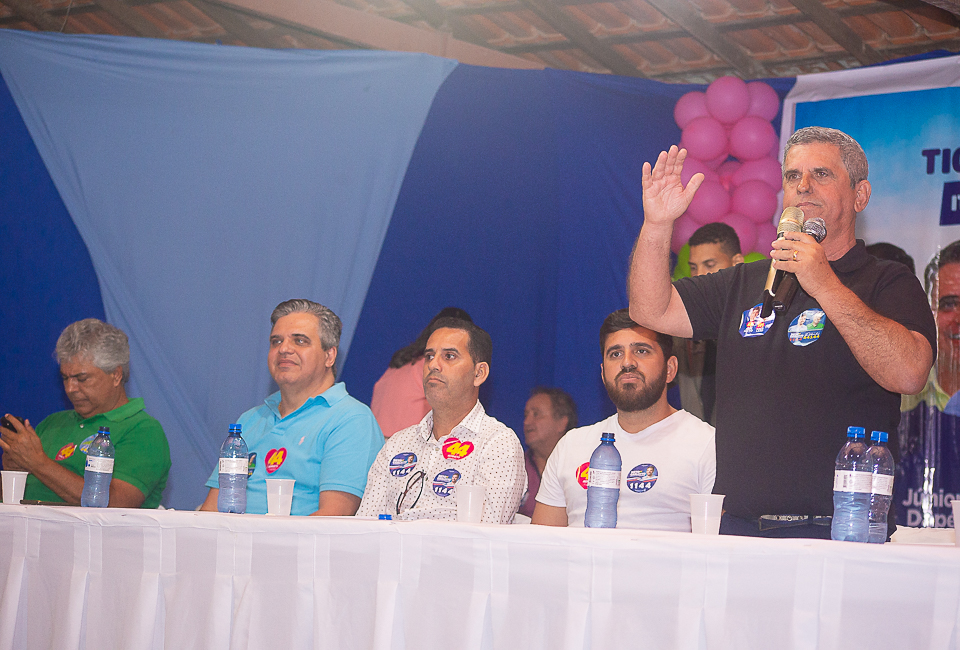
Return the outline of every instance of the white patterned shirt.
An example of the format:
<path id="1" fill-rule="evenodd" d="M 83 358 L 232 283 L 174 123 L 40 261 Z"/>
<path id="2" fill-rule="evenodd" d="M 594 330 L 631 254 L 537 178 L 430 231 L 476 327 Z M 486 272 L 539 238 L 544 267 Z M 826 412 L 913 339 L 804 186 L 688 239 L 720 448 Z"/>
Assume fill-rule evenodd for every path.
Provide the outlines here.
<path id="1" fill-rule="evenodd" d="M 446 436 L 437 441 L 433 434 L 433 410 L 429 412 L 420 423 L 402 430 L 390 437 L 378 454 L 368 474 L 366 489 L 357 516 L 375 516 L 388 513 L 398 520 L 433 519 L 457 520 L 455 484 L 481 485 L 486 488 L 482 523 L 511 523 L 527 486 L 527 481 L 522 447 L 514 431 L 487 415 L 479 401 L 468 415 Z M 398 498 L 406 491 L 398 513 Z"/>

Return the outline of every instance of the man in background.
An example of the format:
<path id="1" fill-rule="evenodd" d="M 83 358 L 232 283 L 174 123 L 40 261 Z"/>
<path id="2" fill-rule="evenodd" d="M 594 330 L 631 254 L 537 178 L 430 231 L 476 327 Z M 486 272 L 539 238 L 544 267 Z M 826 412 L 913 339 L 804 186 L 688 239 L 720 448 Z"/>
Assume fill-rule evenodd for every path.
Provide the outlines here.
<path id="1" fill-rule="evenodd" d="M 675 350 L 678 361 L 677 382 L 683 409 L 711 424 L 715 423 L 714 412 L 716 389 L 715 382 L 717 349 L 715 340 L 694 340 L 676 338 Z M 709 223 L 697 229 L 689 239 L 689 267 L 691 277 L 710 274 L 744 262 L 738 235 L 732 227 L 723 223 Z"/>
<path id="2" fill-rule="evenodd" d="M 245 412 L 238 420 L 249 451 L 252 470 L 247 483 L 247 513 L 267 513 L 266 478 L 295 479 L 291 515 L 349 516 L 356 512 L 364 492 L 367 471 L 383 444 L 383 436 L 370 409 L 347 394 L 344 384 L 335 382 L 335 368 L 342 325 L 340 319 L 327 307 L 304 298 L 280 302 L 271 315 L 272 328 L 269 339 L 268 365 L 270 373 L 280 390 L 266 398 L 264 403 Z M 216 466 L 206 484 L 210 491 L 200 510 L 217 511 L 218 471 Z"/>
<path id="3" fill-rule="evenodd" d="M 108 426 L 115 454 L 114 468 L 110 488 L 109 506 L 156 508 L 160 503 L 171 464 L 168 442 L 158 421 L 145 412 L 143 398 L 129 399 L 124 389 L 130 375 L 130 356 L 128 339 L 125 333 L 110 324 L 91 318 L 72 323 L 65 328 L 58 339 L 55 350 L 65 391 L 74 408 L 49 415 L 34 429 L 29 422 L 7 415 L 12 428 L 4 428 L 0 437 L 4 469 L 29 471 L 23 499 L 79 505 L 83 486 L 87 451 L 99 428 Z"/>
<path id="4" fill-rule="evenodd" d="M 898 464 L 894 498 L 897 524 L 903 526 L 946 527 L 952 514 L 951 504 L 944 494 L 960 494 L 960 379 L 960 240 L 943 248 L 925 268 L 924 281 L 937 326 L 937 359 L 921 392 L 915 395 L 902 395 L 899 434 L 901 457 Z"/>
<path id="5" fill-rule="evenodd" d="M 537 387 L 532 392 L 526 404 L 524 414 L 524 438 L 527 448 L 524 454 L 528 481 L 528 490 L 519 510 L 521 514 L 532 518 L 536 496 L 547 460 L 558 442 L 566 432 L 577 426 L 577 411 L 575 402 L 569 394 L 559 388 Z"/>

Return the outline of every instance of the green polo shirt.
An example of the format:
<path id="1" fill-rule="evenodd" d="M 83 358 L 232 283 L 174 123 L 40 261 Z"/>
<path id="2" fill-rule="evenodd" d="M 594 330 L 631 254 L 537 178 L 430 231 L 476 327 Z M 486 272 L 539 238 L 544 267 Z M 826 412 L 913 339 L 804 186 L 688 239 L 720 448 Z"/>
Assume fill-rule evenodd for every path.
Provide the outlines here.
<path id="1" fill-rule="evenodd" d="M 83 420 L 74 410 L 57 412 L 44 419 L 36 428 L 45 454 L 73 473 L 83 477 L 86 460 L 86 451 L 101 426 L 109 426 L 111 441 L 115 450 L 115 461 L 113 477 L 131 484 L 146 496 L 142 508 L 155 508 L 159 505 L 171 464 L 168 442 L 159 422 L 145 412 L 143 398 L 136 398 L 113 410 Z M 26 482 L 24 499 L 57 502 L 64 501 L 31 473 Z"/>

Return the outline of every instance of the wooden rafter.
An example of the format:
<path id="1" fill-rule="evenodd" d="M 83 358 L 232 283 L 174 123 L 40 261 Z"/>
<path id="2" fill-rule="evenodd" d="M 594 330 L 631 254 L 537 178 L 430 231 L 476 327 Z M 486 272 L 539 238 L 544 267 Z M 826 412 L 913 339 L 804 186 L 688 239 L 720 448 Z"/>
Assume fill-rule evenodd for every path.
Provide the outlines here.
<path id="1" fill-rule="evenodd" d="M 419 16 L 434 28 L 443 31 L 449 31 L 455 38 L 486 47 L 486 45 L 483 38 L 473 30 L 469 28 L 456 16 L 451 15 L 434 0 L 405 0 L 406 4 L 416 11 Z"/>
<path id="2" fill-rule="evenodd" d="M 960 0 L 922 0 L 926 3 L 949 12 L 954 15 L 960 17 Z"/>
<path id="3" fill-rule="evenodd" d="M 275 22 L 286 24 L 336 40 L 371 49 L 426 53 L 455 59 L 465 63 L 495 67 L 531 69 L 539 69 L 545 67 L 532 61 L 453 38 L 450 34 L 426 30 L 340 5 L 330 0 L 222 0 L 221 4 L 240 9 Z"/>
<path id="4" fill-rule="evenodd" d="M 521 4 L 528 8 L 603 66 L 607 67 L 614 74 L 629 76 L 643 76 L 637 68 L 610 46 L 604 44 L 579 22 L 567 14 L 550 0 L 520 0 Z"/>
<path id="5" fill-rule="evenodd" d="M 167 38 L 168 36 L 152 22 L 136 11 L 119 0 L 95 0 L 96 5 L 108 14 L 125 25 L 137 36 L 153 38 Z"/>
<path id="6" fill-rule="evenodd" d="M 42 31 L 53 31 L 58 32 L 63 31 L 66 23 L 66 19 L 58 19 L 48 15 L 46 11 L 35 3 L 28 0 L 3 0 L 3 4 L 13 10 L 17 15 L 31 23 Z"/>
<path id="7" fill-rule="evenodd" d="M 688 32 L 694 38 L 717 56 L 731 65 L 743 79 L 747 79 L 765 77 L 769 75 L 763 65 L 752 59 L 735 44 L 729 40 L 714 26 L 702 18 L 685 3 L 674 0 L 648 0 L 646 1 L 672 21 Z"/>
<path id="8" fill-rule="evenodd" d="M 863 65 L 870 65 L 882 62 L 883 58 L 837 15 L 817 0 L 790 0 L 792 4 L 826 33 L 832 39 L 851 54 Z"/>
<path id="9" fill-rule="evenodd" d="M 271 49 L 281 49 L 285 47 L 283 41 L 265 30 L 255 28 L 242 18 L 236 10 L 222 6 L 220 3 L 206 0 L 190 0 L 195 7 L 223 27 L 225 31 L 249 46 Z"/>

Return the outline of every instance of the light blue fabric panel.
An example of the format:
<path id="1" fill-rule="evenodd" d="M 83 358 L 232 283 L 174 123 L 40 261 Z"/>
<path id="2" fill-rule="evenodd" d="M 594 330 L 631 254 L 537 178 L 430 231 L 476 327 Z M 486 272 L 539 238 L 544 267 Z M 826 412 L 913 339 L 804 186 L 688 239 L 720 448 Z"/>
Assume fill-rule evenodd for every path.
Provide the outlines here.
<path id="1" fill-rule="evenodd" d="M 194 508 L 207 492 L 204 486 L 229 423 L 272 391 L 266 362 L 269 314 L 278 301 L 305 296 L 331 307 L 345 321 L 338 365 L 342 367 L 409 159 L 436 91 L 457 63 L 424 55 L 370 52 L 278 51 L 141 39 L 52 35 L 0 30 L 0 70 L 61 196 L 92 256 L 108 319 L 131 336 L 133 391 L 145 398 L 148 411 L 162 422 L 170 441 L 174 461 L 165 503 L 180 508 Z"/>

